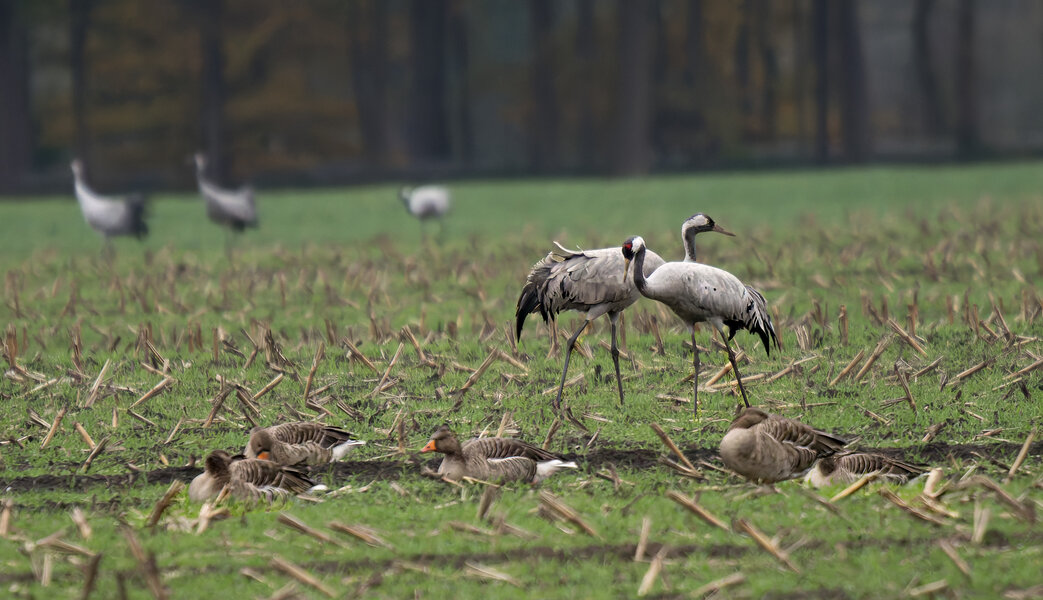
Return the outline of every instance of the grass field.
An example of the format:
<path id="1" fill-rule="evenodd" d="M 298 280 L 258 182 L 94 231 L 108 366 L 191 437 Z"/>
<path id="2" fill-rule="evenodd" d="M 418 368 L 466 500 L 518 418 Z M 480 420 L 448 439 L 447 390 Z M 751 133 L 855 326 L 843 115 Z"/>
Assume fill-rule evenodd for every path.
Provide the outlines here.
<path id="1" fill-rule="evenodd" d="M 154 198 L 148 241 L 118 240 L 111 261 L 69 197 L 0 202 L 5 374 L 0 384 L 0 595 L 15 598 L 219 597 L 524 598 L 741 597 L 759 598 L 1043 597 L 1043 472 L 1038 431 L 1043 420 L 1043 302 L 1043 163 L 680 176 L 617 181 L 577 180 L 466 182 L 453 185 L 454 209 L 444 228 L 424 232 L 397 204 L 393 187 L 263 192 L 258 202 L 262 227 L 231 241 L 205 219 L 200 201 L 191 194 Z M 742 370 L 753 403 L 944 472 L 940 496 L 925 498 L 923 479 L 902 487 L 874 483 L 831 503 L 838 489 L 811 490 L 794 481 L 764 490 L 722 470 L 715 450 L 739 403 L 730 374 L 706 386 L 728 360 L 720 350 L 703 354 L 699 416 L 692 416 L 688 334 L 669 311 L 645 299 L 626 312 L 626 345 L 636 362 L 623 361 L 625 407 L 616 398 L 605 321 L 582 338 L 583 354 L 574 355 L 565 399 L 573 418 L 558 420 L 550 407 L 563 356 L 548 354 L 550 330 L 533 314 L 517 347 L 511 337 L 515 303 L 528 270 L 557 240 L 569 247 L 613 247 L 637 233 L 668 260 L 680 260 L 679 223 L 701 210 L 739 236 L 699 236 L 700 260 L 725 268 L 765 292 L 784 350 L 766 357 L 758 339 L 743 332 L 734 339 L 749 354 Z M 182 490 L 155 520 L 152 510 L 174 482 L 191 480 L 210 449 L 241 450 L 250 426 L 304 418 L 342 426 L 370 444 L 316 474 L 335 494 L 268 507 L 195 505 Z M 548 446 L 580 463 L 580 472 L 557 475 L 540 486 L 455 486 L 421 475 L 438 462 L 418 452 L 434 429 L 446 421 L 462 436 L 508 434 Z M 660 424 L 697 469 L 685 475 L 663 462 L 674 457 L 650 426 Z M 670 498 L 675 491 L 721 520 L 712 526 Z M 221 379 L 254 397 L 250 405 L 232 395 L 220 404 Z M 579 323 L 568 313 L 559 322 L 562 336 Z M 757 544 L 747 525 L 763 533 L 772 552 Z M 570 506 L 574 519 L 563 519 L 556 502 Z M 717 348 L 705 326 L 699 344 Z"/>

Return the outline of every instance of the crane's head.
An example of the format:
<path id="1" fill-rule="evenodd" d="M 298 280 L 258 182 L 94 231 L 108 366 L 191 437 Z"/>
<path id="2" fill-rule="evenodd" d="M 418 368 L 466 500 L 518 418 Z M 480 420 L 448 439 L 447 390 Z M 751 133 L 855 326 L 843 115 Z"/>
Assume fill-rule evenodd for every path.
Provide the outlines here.
<path id="1" fill-rule="evenodd" d="M 632 236 L 625 241 L 622 246 L 622 252 L 624 259 L 624 269 L 623 280 L 625 283 L 630 263 L 634 258 L 645 246 L 643 238 L 639 236 Z"/>
<path id="2" fill-rule="evenodd" d="M 409 203 L 413 188 L 406 186 L 404 186 L 399 189 L 399 199 L 405 204 L 408 210 Z"/>
<path id="3" fill-rule="evenodd" d="M 83 177 L 83 162 L 77 158 L 72 160 L 70 166 L 72 171 L 76 177 Z"/>
<path id="4" fill-rule="evenodd" d="M 204 172 L 206 168 L 207 162 L 205 154 L 201 152 L 196 152 L 194 155 L 194 160 L 196 167 L 199 172 Z"/>
<path id="5" fill-rule="evenodd" d="M 704 213 L 696 213 L 687 219 L 682 225 L 681 231 L 683 239 L 690 235 L 694 235 L 698 233 L 713 231 L 729 236 L 734 236 L 735 234 L 726 230 L 715 223 L 714 220 Z"/>

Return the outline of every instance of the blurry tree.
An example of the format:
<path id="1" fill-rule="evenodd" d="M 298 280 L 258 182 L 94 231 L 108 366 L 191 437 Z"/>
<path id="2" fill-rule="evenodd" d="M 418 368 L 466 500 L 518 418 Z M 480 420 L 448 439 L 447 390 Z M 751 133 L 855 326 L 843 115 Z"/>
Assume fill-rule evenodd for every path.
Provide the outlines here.
<path id="1" fill-rule="evenodd" d="M 33 143 L 30 116 L 30 100 L 27 34 L 25 20 L 17 0 L 0 0 L 0 189 L 16 189 L 31 165 Z"/>
<path id="2" fill-rule="evenodd" d="M 224 70 L 225 66 L 223 46 L 224 42 L 224 0 L 198 0 L 197 7 L 200 30 L 200 46 L 202 66 L 202 82 L 201 115 L 203 148 L 208 158 L 209 175 L 219 182 L 226 181 L 227 175 L 225 111 L 226 91 Z"/>
<path id="3" fill-rule="evenodd" d="M 530 34 L 532 57 L 530 81 L 532 109 L 530 113 L 530 163 L 536 172 L 547 172 L 559 166 L 558 147 L 559 120 L 554 68 L 555 58 L 555 46 L 553 38 L 554 25 L 551 0 L 529 0 Z"/>
<path id="4" fill-rule="evenodd" d="M 74 136 L 73 152 L 84 164 L 89 174 L 92 160 L 89 142 L 90 138 L 87 121 L 87 107 L 88 89 L 86 43 L 90 22 L 90 14 L 94 0 L 69 0 L 69 65 L 72 83 L 71 94 Z"/>
<path id="5" fill-rule="evenodd" d="M 612 172 L 618 175 L 630 175 L 647 173 L 652 163 L 650 140 L 652 80 L 652 34 L 654 27 L 654 11 L 657 7 L 657 2 L 637 2 L 629 0 L 620 0 L 618 4 L 618 71 L 616 81 L 616 110 L 615 137 L 613 145 Z"/>
<path id="6" fill-rule="evenodd" d="M 447 127 L 445 62 L 446 48 L 447 0 L 413 0 L 410 7 L 412 85 L 409 94 L 411 119 L 408 132 L 412 157 L 415 165 L 420 166 L 431 161 L 441 161 L 448 158 L 450 149 Z"/>
<path id="7" fill-rule="evenodd" d="M 938 135 L 944 130 L 945 120 L 940 95 L 939 85 L 933 58 L 929 26 L 936 0 L 916 0 L 912 25 L 912 46 L 913 60 L 920 89 L 924 120 L 924 128 L 929 135 Z"/>
<path id="8" fill-rule="evenodd" d="M 456 0 L 450 5 L 447 28 L 449 40 L 448 59 L 450 79 L 455 93 L 451 118 L 454 125 L 452 138 L 455 156 L 466 165 L 470 165 L 474 158 L 474 148 L 475 142 L 472 121 L 472 104 L 470 32 L 470 22 L 467 0 Z"/>
<path id="9" fill-rule="evenodd" d="M 389 68 L 388 51 L 389 4 L 382 0 L 355 0 L 347 3 L 347 29 L 350 51 L 349 62 L 350 72 L 359 119 L 358 123 L 366 154 L 372 163 L 386 167 L 391 163 L 391 133 L 393 122 L 389 108 L 388 72 Z"/>
<path id="10" fill-rule="evenodd" d="M 861 162 L 869 157 L 871 150 L 867 76 L 861 38 L 860 23 L 858 12 L 859 3 L 855 0 L 845 0 L 835 4 L 838 14 L 839 25 L 838 30 L 840 41 L 839 56 L 841 64 L 841 115 L 843 138 L 843 145 L 846 159 L 850 161 Z"/>
<path id="11" fill-rule="evenodd" d="M 595 76 L 597 64 L 597 51 L 594 6 L 594 0 L 578 0 L 577 9 L 575 50 L 579 65 L 579 75 L 577 83 L 579 90 L 576 98 L 580 105 L 578 116 L 578 151 L 580 164 L 589 169 L 596 165 L 596 145 L 595 110 L 594 106 L 597 93 L 597 80 Z"/>
<path id="12" fill-rule="evenodd" d="M 823 163 L 829 161 L 829 12 L 830 0 L 813 0 L 812 11 L 812 59 L 815 69 L 815 82 L 814 89 L 816 126 L 815 131 L 815 157 L 818 162 Z"/>
<path id="13" fill-rule="evenodd" d="M 957 11 L 956 74 L 956 140 L 958 154 L 963 157 L 973 157 L 981 151 L 981 140 L 978 128 L 978 113 L 977 66 L 974 53 L 977 47 L 975 41 L 975 0 L 959 0 Z"/>
<path id="14" fill-rule="evenodd" d="M 773 2 L 769 0 L 756 0 L 754 13 L 755 25 L 755 38 L 763 76 L 760 118 L 761 139 L 771 140 L 776 139 L 777 133 L 776 121 L 778 110 L 779 67 L 773 40 L 773 25 L 775 20 L 772 10 Z"/>

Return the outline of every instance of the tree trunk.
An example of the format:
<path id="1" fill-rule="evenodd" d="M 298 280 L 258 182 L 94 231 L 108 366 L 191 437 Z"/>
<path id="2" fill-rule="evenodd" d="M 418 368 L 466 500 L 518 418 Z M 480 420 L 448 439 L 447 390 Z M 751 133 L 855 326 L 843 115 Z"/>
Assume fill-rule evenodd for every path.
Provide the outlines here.
<path id="1" fill-rule="evenodd" d="M 866 68 L 862 45 L 857 0 L 846 0 L 836 4 L 839 14 L 840 52 L 842 80 L 842 107 L 841 114 L 845 155 L 848 161 L 862 162 L 871 155 L 870 114 Z"/>
<path id="2" fill-rule="evenodd" d="M 28 63 L 28 47 L 27 32 L 19 15 L 16 0 L 0 0 L 0 158 L 0 190 L 13 191 L 18 189 L 31 164 L 32 141 Z"/>
<path id="3" fill-rule="evenodd" d="M 73 147 L 74 155 L 80 159 L 89 174 L 91 166 L 91 156 L 89 144 L 90 137 L 87 122 L 87 97 L 88 93 L 86 47 L 87 34 L 90 26 L 90 16 L 93 0 L 69 0 L 70 47 L 69 55 L 72 89 Z"/>
<path id="4" fill-rule="evenodd" d="M 978 103 L 975 47 L 974 0 L 959 0 L 957 19 L 956 94 L 956 139 L 958 155 L 963 158 L 973 158 L 981 152 L 981 141 L 978 126 Z"/>
<path id="5" fill-rule="evenodd" d="M 828 54 L 829 40 L 829 6 L 830 0 L 814 0 L 812 8 L 812 58 L 815 69 L 815 82 L 814 91 L 816 111 L 815 154 L 818 162 L 823 163 L 829 161 L 829 133 L 828 128 L 829 100 Z"/>
<path id="6" fill-rule="evenodd" d="M 657 3 L 621 0 L 618 4 L 619 39 L 618 44 L 618 67 L 616 100 L 617 104 L 612 166 L 612 173 L 619 175 L 634 175 L 647 173 L 652 163 L 652 155 L 650 143 L 651 115 L 652 35 L 654 24 L 652 12 Z"/>
<path id="7" fill-rule="evenodd" d="M 923 123 L 926 133 L 936 137 L 944 130 L 945 122 L 939 91 L 938 79 L 933 61 L 929 30 L 930 17 L 935 5 L 935 0 L 916 0 L 912 25 L 913 51 L 913 61 L 920 86 Z"/>
<path id="8" fill-rule="evenodd" d="M 201 54 L 202 60 L 202 97 L 201 116 L 203 147 L 207 157 L 209 175 L 218 182 L 227 182 L 227 165 L 224 108 L 226 97 L 224 74 L 223 35 L 223 0 L 202 0 L 199 4 Z"/>
<path id="9" fill-rule="evenodd" d="M 349 65 L 359 122 L 359 128 L 367 156 L 378 166 L 387 167 L 390 162 L 389 152 L 390 142 L 387 103 L 387 83 L 388 63 L 387 56 L 388 20 L 388 7 L 386 2 L 379 0 L 368 4 L 373 7 L 371 15 L 363 10 L 361 2 L 355 1 L 347 3 L 347 26 L 350 56 Z"/>
<path id="10" fill-rule="evenodd" d="M 530 40 L 533 58 L 531 65 L 530 88 L 532 107 L 530 114 L 530 163 L 537 172 L 548 172 L 558 165 L 558 140 L 559 118 L 557 109 L 556 88 L 554 78 L 554 66 L 555 58 L 552 45 L 552 0 L 530 0 Z"/>
<path id="11" fill-rule="evenodd" d="M 703 0 L 690 0 L 687 6 L 685 48 L 685 67 L 683 76 L 686 84 L 698 86 L 701 73 L 701 64 L 704 59 Z"/>
<path id="12" fill-rule="evenodd" d="M 576 52 L 579 63 L 578 87 L 581 106 L 579 117 L 579 148 L 581 168 L 591 170 L 601 166 L 596 164 L 597 144 L 594 114 L 594 104 L 598 89 L 595 67 L 597 63 L 594 18 L 594 0 L 579 0 L 577 11 Z"/>
<path id="13" fill-rule="evenodd" d="M 764 87 L 761 105 L 761 132 L 764 139 L 769 140 L 774 140 L 776 133 L 776 118 L 778 107 L 779 69 L 775 49 L 772 43 L 771 30 L 772 20 L 772 3 L 767 0 L 758 0 L 756 7 L 756 39 L 761 62 L 764 73 Z"/>
<path id="14" fill-rule="evenodd" d="M 459 3 L 453 3 L 448 21 L 449 45 L 449 60 L 454 77 L 455 99 L 454 111 L 455 133 L 455 151 L 464 165 L 470 165 L 474 158 L 474 146 L 475 142 L 473 129 L 470 81 L 470 52 L 468 10 Z"/>
<path id="15" fill-rule="evenodd" d="M 741 20 L 737 34 L 734 49 L 735 75 L 739 99 L 740 119 L 740 131 L 744 140 L 748 137 L 750 126 L 750 117 L 753 112 L 751 97 L 750 64 L 750 23 L 752 19 L 752 9 L 750 0 L 743 0 L 739 9 Z"/>
<path id="16" fill-rule="evenodd" d="M 409 135 L 412 160 L 437 160 L 447 158 L 450 150 L 446 122 L 447 121 L 445 79 L 445 35 L 447 11 L 447 0 L 413 0 L 411 6 L 411 57 L 412 67 L 411 114 Z"/>

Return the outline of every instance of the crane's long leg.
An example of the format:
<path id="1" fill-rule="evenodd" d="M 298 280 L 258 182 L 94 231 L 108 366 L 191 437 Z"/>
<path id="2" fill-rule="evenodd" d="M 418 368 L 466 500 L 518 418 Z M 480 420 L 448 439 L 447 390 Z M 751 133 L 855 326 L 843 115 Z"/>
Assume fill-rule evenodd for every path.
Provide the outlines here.
<path id="1" fill-rule="evenodd" d="M 617 345 L 617 322 L 619 317 L 619 313 L 612 313 L 609 315 L 611 327 L 611 353 L 614 365 L 620 402 L 622 407 L 624 404 L 624 395 L 621 380 L 621 376 L 619 362 L 619 351 Z"/>
<path id="2" fill-rule="evenodd" d="M 721 332 L 721 336 L 724 341 L 728 354 L 729 359 L 736 377 L 737 383 L 746 407 L 750 407 L 745 389 L 742 383 L 741 377 L 736 363 L 735 356 L 731 348 L 727 337 L 722 330 Z"/>
<path id="3" fill-rule="evenodd" d="M 558 392 L 552 407 L 556 410 L 560 407 L 560 403 L 566 376 L 572 351 L 577 340 L 580 335 L 589 324 L 590 320 L 584 320 L 582 324 L 569 339 L 567 343 L 565 361 Z"/>
<path id="4" fill-rule="evenodd" d="M 698 415 L 698 380 L 700 365 L 699 351 L 696 342 L 694 326 L 691 330 L 691 340 L 693 348 L 693 352 L 694 356 L 693 361 L 694 368 L 693 385 L 693 415 Z"/>

